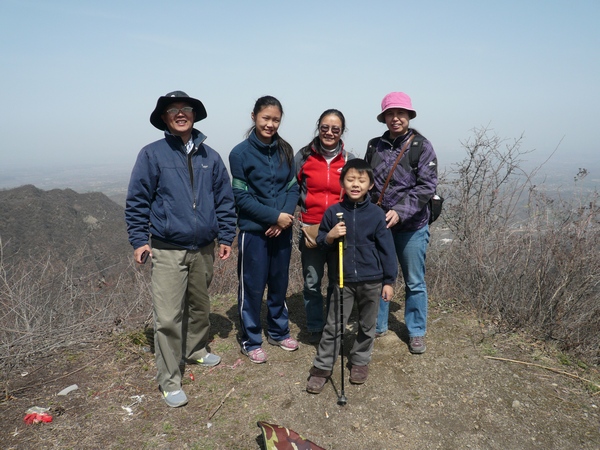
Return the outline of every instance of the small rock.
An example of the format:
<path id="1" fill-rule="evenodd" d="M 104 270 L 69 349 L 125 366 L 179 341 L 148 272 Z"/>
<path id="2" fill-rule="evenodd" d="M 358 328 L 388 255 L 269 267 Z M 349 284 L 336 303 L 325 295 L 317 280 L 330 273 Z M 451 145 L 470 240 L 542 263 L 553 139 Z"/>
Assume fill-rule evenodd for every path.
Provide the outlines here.
<path id="1" fill-rule="evenodd" d="M 515 409 L 519 409 L 521 407 L 521 403 L 517 400 L 514 400 L 512 403 L 512 408 Z"/>

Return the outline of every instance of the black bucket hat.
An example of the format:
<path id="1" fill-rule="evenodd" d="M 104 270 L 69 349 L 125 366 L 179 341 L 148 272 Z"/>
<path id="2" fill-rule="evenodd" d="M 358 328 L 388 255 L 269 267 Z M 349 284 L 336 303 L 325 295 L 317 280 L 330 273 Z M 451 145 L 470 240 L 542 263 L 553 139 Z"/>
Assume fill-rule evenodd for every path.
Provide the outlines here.
<path id="1" fill-rule="evenodd" d="M 151 124 L 160 130 L 166 130 L 167 126 L 161 116 L 164 112 L 167 106 L 176 102 L 184 102 L 193 107 L 195 115 L 195 122 L 201 121 L 207 117 L 207 113 L 205 108 L 201 101 L 188 96 L 184 91 L 174 91 L 158 98 L 155 108 L 150 117 Z"/>

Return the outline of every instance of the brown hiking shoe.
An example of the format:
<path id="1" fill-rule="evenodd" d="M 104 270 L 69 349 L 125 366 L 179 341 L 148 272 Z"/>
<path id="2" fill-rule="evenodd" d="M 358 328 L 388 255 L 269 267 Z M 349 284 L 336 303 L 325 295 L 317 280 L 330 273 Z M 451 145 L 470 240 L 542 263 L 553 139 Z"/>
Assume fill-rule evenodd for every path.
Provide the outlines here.
<path id="1" fill-rule="evenodd" d="M 328 379 L 331 375 L 332 371 L 320 369 L 313 366 L 309 371 L 310 375 L 308 379 L 307 385 L 306 389 L 308 393 L 318 394 L 322 391 Z"/>
<path id="2" fill-rule="evenodd" d="M 360 366 L 356 365 L 352 365 L 350 373 L 350 382 L 354 384 L 363 384 L 367 380 L 368 376 L 368 365 Z"/>
<path id="3" fill-rule="evenodd" d="M 420 336 L 416 337 L 411 337 L 409 340 L 409 351 L 414 354 L 421 354 L 425 352 L 426 350 L 425 337 L 423 336 Z"/>

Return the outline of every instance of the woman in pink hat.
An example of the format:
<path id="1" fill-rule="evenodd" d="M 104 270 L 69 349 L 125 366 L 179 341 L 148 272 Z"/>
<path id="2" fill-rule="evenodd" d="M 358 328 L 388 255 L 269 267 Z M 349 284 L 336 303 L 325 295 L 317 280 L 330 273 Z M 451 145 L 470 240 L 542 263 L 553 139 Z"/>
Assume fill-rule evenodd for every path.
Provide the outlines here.
<path id="1" fill-rule="evenodd" d="M 417 114 L 413 107 L 409 96 L 401 92 L 392 92 L 384 97 L 381 104 L 381 112 L 377 117 L 378 121 L 387 125 L 387 131 L 380 137 L 374 138 L 369 142 L 365 159 L 374 170 L 375 182 L 371 194 L 372 201 L 380 205 L 386 213 L 386 221 L 393 234 L 396 252 L 402 271 L 405 284 L 405 320 L 409 336 L 409 350 L 416 354 L 424 353 L 426 349 L 425 341 L 428 299 L 425 278 L 425 266 L 426 252 L 430 236 L 429 227 L 430 213 L 429 202 L 435 193 L 437 185 L 437 158 L 431 142 L 410 126 L 410 120 L 415 118 Z M 388 329 L 389 303 L 381 300 L 376 329 L 376 336 L 382 336 Z"/>

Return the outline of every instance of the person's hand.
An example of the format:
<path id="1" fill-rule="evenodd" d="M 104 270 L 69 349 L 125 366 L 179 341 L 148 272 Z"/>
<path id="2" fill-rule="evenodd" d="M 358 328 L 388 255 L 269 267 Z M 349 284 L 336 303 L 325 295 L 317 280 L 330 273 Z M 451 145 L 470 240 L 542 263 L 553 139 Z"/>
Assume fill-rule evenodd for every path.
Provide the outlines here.
<path id="1" fill-rule="evenodd" d="M 276 225 L 280 227 L 281 229 L 285 229 L 291 226 L 293 222 L 293 215 L 286 213 L 283 213 L 283 212 L 279 214 Z"/>
<path id="2" fill-rule="evenodd" d="M 136 263 L 140 264 L 144 264 L 146 258 L 145 253 L 149 254 L 148 255 L 147 257 L 152 257 L 151 247 L 147 244 L 134 250 L 134 259 Z"/>
<path id="3" fill-rule="evenodd" d="M 224 260 L 228 259 L 231 254 L 232 250 L 230 245 L 220 244 L 219 247 L 219 259 Z"/>
<path id="4" fill-rule="evenodd" d="M 331 245 L 335 240 L 343 236 L 345 236 L 347 231 L 346 226 L 344 222 L 338 222 L 328 233 L 326 239 L 327 243 Z"/>
<path id="5" fill-rule="evenodd" d="M 389 210 L 386 214 L 387 229 L 388 228 L 390 228 L 397 224 L 400 221 L 399 216 L 397 212 L 393 210 Z"/>
<path id="6" fill-rule="evenodd" d="M 283 230 L 279 225 L 271 225 L 267 230 L 265 233 L 266 236 L 270 238 L 279 236 Z"/>
<path id="7" fill-rule="evenodd" d="M 389 302 L 393 297 L 393 295 L 394 291 L 392 286 L 390 285 L 384 285 L 382 289 L 381 297 L 385 302 Z"/>

